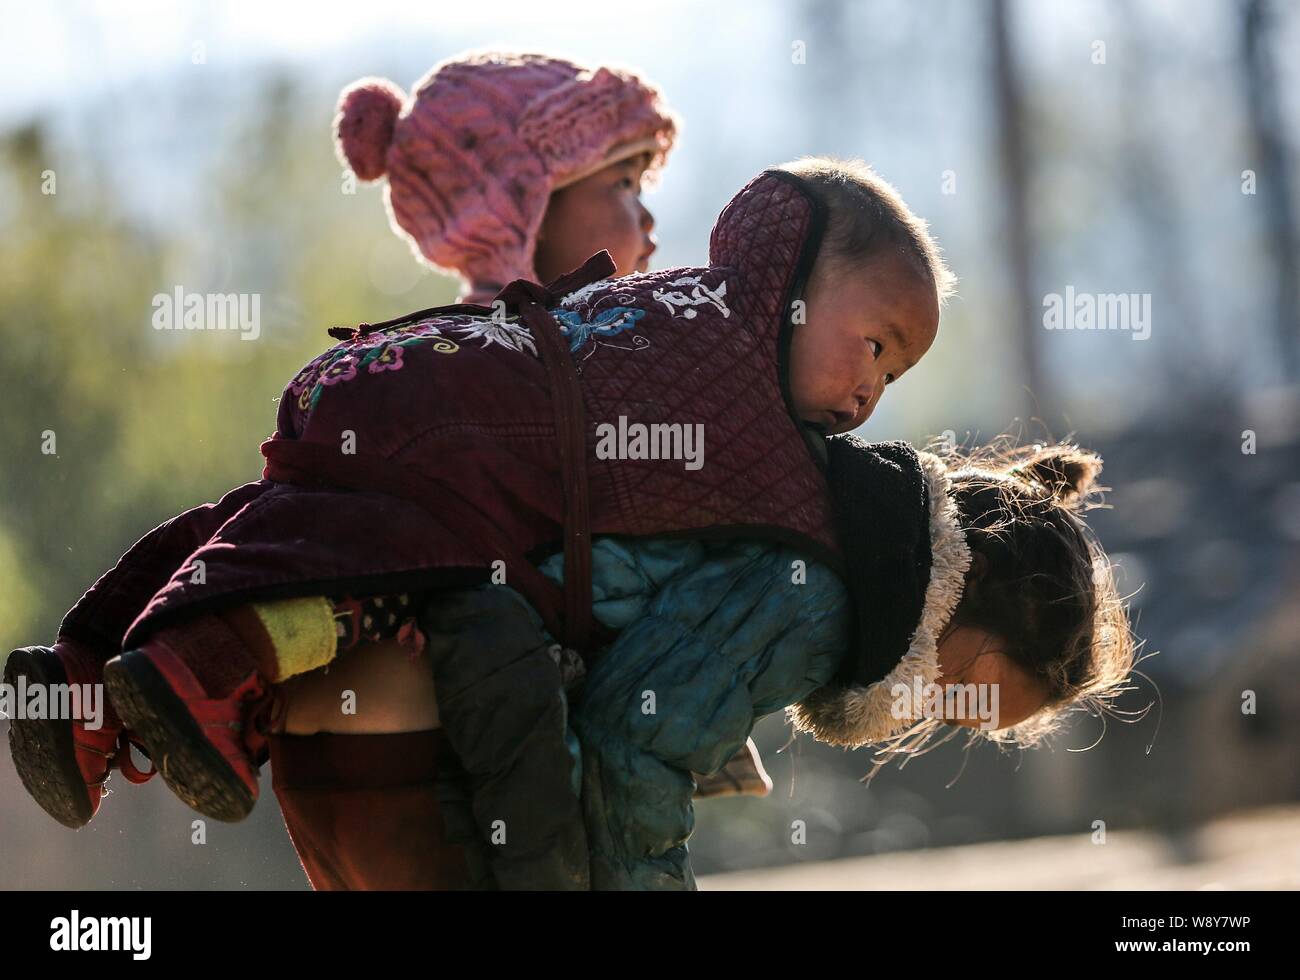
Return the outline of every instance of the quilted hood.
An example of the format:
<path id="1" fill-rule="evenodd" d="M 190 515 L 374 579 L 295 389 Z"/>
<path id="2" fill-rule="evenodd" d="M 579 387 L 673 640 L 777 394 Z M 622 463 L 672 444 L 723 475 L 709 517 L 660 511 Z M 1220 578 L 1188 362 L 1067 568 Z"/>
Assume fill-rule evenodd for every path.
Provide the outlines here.
<path id="1" fill-rule="evenodd" d="M 710 236 L 709 265 L 733 268 L 739 278 L 739 291 L 745 306 L 746 319 L 762 344 L 775 351 L 781 394 L 786 409 L 818 463 L 824 466 L 827 458 L 823 431 L 800 420 L 791 395 L 788 370 L 795 301 L 802 300 L 826 230 L 826 209 L 799 176 L 775 168 L 762 171 L 735 195 L 720 214 Z"/>
<path id="2" fill-rule="evenodd" d="M 612 526 L 601 513 L 617 512 L 617 524 L 637 534 L 661 534 L 670 523 L 704 536 L 768 537 L 807 548 L 810 557 L 843 571 L 825 479 L 826 447 L 823 428 L 803 422 L 795 411 L 789 385 L 788 363 L 796 300 L 802 299 L 826 229 L 825 209 L 799 176 L 770 168 L 751 179 L 723 208 L 711 231 L 708 264 L 593 281 L 562 295 L 550 309 L 567 337 L 582 385 L 589 431 L 627 419 L 628 424 L 701 426 L 707 448 L 701 470 L 687 470 L 673 460 L 600 458 L 593 441 L 589 453 L 596 532 Z"/>

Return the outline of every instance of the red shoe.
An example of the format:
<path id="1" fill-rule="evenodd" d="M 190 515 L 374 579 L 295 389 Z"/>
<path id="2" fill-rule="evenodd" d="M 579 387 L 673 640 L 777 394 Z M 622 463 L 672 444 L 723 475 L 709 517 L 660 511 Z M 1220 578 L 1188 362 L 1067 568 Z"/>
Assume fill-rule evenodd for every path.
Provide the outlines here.
<path id="1" fill-rule="evenodd" d="M 184 654 L 167 641 L 179 631 L 164 631 L 140 648 L 111 659 L 104 667 L 105 684 L 122 721 L 143 741 L 155 766 L 171 790 L 189 806 L 207 817 L 227 822 L 241 821 L 250 813 L 258 797 L 258 761 L 267 755 L 267 708 L 273 716 L 282 703 L 251 660 L 230 644 L 219 624 L 213 645 L 190 639 L 207 657 L 222 658 L 225 675 L 243 677 L 233 685 L 202 681 Z"/>
<path id="2" fill-rule="evenodd" d="M 26 790 L 49 815 L 65 826 L 76 829 L 88 823 L 99 809 L 111 769 L 118 766 L 129 783 L 144 783 L 156 771 L 140 772 L 130 758 L 130 744 L 139 744 L 123 726 L 108 699 L 104 700 L 101 728 L 90 730 L 82 719 L 10 719 L 9 744 L 15 767 Z M 22 677 L 27 685 L 82 684 L 103 684 L 102 662 L 96 654 L 70 639 L 60 638 L 52 648 L 37 646 L 15 649 L 5 663 L 4 682 L 16 689 Z"/>

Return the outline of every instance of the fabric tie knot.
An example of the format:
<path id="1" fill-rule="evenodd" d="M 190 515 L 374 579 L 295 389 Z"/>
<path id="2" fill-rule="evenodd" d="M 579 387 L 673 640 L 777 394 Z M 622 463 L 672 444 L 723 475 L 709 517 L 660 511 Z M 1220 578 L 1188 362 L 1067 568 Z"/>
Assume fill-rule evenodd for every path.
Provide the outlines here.
<path id="1" fill-rule="evenodd" d="M 497 293 L 489 307 L 495 306 L 496 302 L 503 302 L 508 311 L 529 303 L 534 303 L 546 309 L 555 305 L 565 296 L 583 287 L 611 276 L 617 271 L 615 263 L 607 249 L 593 254 L 580 268 L 561 276 L 544 286 L 527 279 L 516 279 L 509 283 Z"/>

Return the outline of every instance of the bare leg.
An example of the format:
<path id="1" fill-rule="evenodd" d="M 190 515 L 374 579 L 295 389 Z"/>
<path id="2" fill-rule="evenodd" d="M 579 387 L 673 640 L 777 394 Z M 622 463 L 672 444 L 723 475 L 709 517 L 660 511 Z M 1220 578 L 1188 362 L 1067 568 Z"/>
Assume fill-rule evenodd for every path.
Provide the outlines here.
<path id="1" fill-rule="evenodd" d="M 362 644 L 324 668 L 291 678 L 281 685 L 287 702 L 281 730 L 286 734 L 305 735 L 321 733 L 354 734 L 375 734 L 419 731 L 440 728 L 431 662 L 427 651 L 418 654 L 394 640 Z"/>

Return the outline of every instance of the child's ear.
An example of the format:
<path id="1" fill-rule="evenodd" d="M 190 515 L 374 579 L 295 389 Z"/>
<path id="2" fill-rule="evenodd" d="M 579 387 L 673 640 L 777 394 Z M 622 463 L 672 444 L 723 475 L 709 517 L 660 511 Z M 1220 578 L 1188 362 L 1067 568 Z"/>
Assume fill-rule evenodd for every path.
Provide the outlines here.
<path id="1" fill-rule="evenodd" d="M 1010 468 L 1007 473 L 1041 485 L 1064 506 L 1075 507 L 1090 494 L 1104 463 L 1100 456 L 1071 446 L 1058 445 L 1036 451 Z"/>

